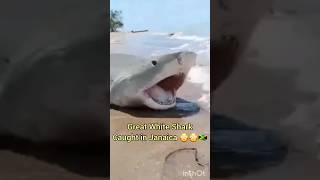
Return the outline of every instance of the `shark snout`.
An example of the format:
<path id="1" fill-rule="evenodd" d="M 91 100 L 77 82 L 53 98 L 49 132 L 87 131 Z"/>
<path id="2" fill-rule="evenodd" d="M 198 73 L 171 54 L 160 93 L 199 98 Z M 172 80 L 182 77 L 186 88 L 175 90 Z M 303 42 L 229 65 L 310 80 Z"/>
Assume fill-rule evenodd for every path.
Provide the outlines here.
<path id="1" fill-rule="evenodd" d="M 187 67 L 191 67 L 195 65 L 196 61 L 197 54 L 193 52 L 189 51 L 182 51 L 184 52 L 180 52 L 177 57 L 177 61 L 179 65 Z"/>

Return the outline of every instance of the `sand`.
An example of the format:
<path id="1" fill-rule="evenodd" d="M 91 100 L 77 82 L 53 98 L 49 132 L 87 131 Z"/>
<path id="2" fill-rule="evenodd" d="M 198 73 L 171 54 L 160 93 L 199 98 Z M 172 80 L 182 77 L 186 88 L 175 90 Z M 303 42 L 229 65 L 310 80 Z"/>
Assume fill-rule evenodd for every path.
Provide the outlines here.
<path id="1" fill-rule="evenodd" d="M 190 142 L 173 142 L 169 141 L 155 142 L 133 142 L 129 143 L 125 142 L 116 142 L 111 140 L 111 179 L 135 179 L 139 180 L 148 179 L 182 179 L 181 174 L 183 169 L 190 169 L 187 164 L 189 164 L 192 168 L 204 170 L 208 175 L 209 171 L 209 141 L 192 143 Z M 171 123 L 192 123 L 194 126 L 194 130 L 190 131 L 163 131 L 159 132 L 144 131 L 140 133 L 153 134 L 165 134 L 167 133 L 179 135 L 183 133 L 196 132 L 202 132 L 208 134 L 209 130 L 208 122 L 209 116 L 208 112 L 203 112 L 202 110 L 195 115 L 184 118 L 169 118 L 171 117 L 157 118 L 159 113 L 154 114 L 155 117 L 139 117 L 121 112 L 116 110 L 110 110 L 111 120 L 111 134 L 130 134 L 126 128 L 128 123 L 138 123 L 140 124 L 148 122 Z M 196 148 L 197 150 L 199 161 L 204 167 L 198 166 L 194 158 L 195 156 L 193 150 L 182 155 L 178 152 L 178 157 L 176 157 L 171 162 L 166 159 L 169 154 L 177 150 L 184 149 L 186 150 Z M 203 177 L 197 179 L 209 179 Z M 172 168 L 165 167 L 167 166 Z"/>

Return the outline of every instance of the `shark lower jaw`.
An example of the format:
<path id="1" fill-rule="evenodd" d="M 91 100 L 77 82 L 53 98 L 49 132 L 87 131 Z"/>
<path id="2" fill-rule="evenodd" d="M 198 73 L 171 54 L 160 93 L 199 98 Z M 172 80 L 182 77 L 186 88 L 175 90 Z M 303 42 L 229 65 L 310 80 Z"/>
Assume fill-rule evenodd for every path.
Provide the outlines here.
<path id="1" fill-rule="evenodd" d="M 183 73 L 178 73 L 165 78 L 158 82 L 154 84 L 150 87 L 145 89 L 143 92 L 143 97 L 145 98 L 144 103 L 147 106 L 153 109 L 164 110 L 174 107 L 176 104 L 176 93 L 183 83 L 185 79 L 185 74 Z"/>

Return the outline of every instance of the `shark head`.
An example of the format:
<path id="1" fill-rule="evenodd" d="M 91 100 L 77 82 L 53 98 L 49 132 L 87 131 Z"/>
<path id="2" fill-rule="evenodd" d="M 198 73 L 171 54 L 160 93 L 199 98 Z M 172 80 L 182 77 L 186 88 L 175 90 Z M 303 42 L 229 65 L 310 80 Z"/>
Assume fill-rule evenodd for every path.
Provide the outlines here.
<path id="1" fill-rule="evenodd" d="M 184 82 L 185 79 L 191 67 L 195 65 L 196 57 L 195 53 L 187 51 L 186 51 L 164 55 L 155 60 L 145 62 L 140 66 L 132 71 L 128 71 L 123 75 L 119 77 L 113 82 L 111 83 L 110 96 L 110 102 L 113 104 L 124 107 L 129 107 L 146 106 L 152 109 L 161 110 L 165 110 L 174 107 L 176 104 L 176 95 L 178 90 Z"/>

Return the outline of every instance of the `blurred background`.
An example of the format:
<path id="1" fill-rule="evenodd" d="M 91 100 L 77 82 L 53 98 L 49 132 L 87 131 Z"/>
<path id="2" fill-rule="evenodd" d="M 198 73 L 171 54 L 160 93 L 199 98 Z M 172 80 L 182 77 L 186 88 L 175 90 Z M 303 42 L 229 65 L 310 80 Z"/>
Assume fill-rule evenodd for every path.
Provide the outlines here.
<path id="1" fill-rule="evenodd" d="M 320 107 L 319 95 L 320 91 L 319 79 L 320 75 L 318 69 L 320 65 L 320 25 L 319 21 L 320 15 L 320 2 L 313 0 L 299 1 L 283 0 L 267 1 L 263 0 L 255 1 L 246 0 L 241 2 L 221 0 L 217 21 L 218 32 L 219 36 L 214 36 L 217 40 L 222 34 L 233 35 L 239 42 L 239 51 L 233 53 L 237 54 L 236 63 L 229 63 L 234 65 L 232 72 L 215 92 L 214 97 L 214 111 L 230 116 L 252 126 L 276 131 L 288 147 L 288 153 L 285 159 L 278 165 L 243 175 L 232 176 L 224 179 L 309 179 L 319 179 L 320 151 L 319 147 L 320 139 L 320 115 L 319 111 Z M 224 70 L 232 67 L 230 66 L 223 67 Z M 214 70 L 212 76 L 216 76 Z"/>

